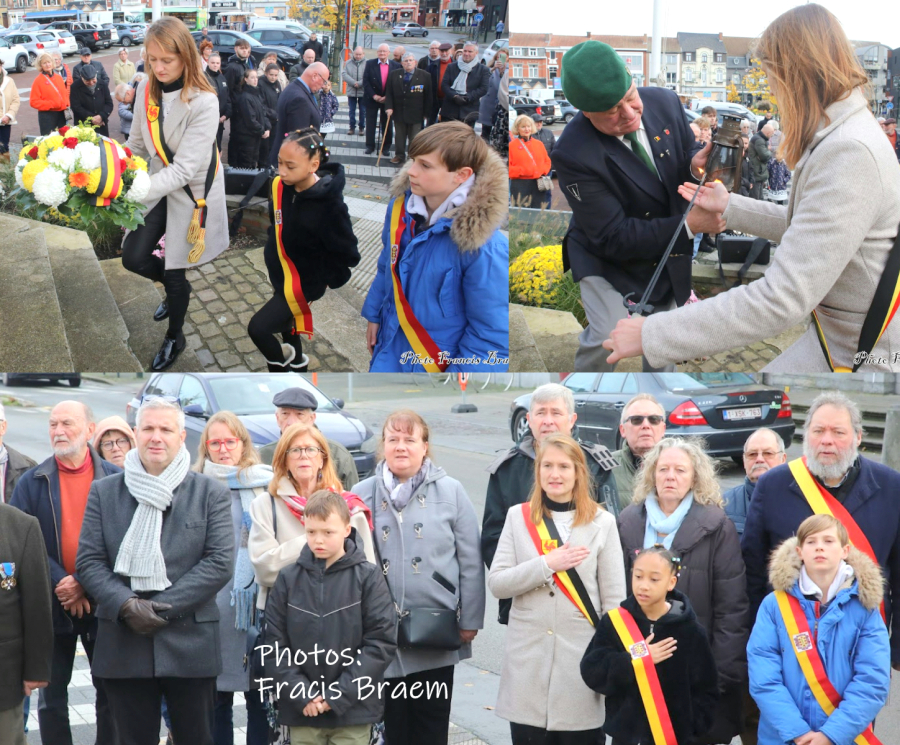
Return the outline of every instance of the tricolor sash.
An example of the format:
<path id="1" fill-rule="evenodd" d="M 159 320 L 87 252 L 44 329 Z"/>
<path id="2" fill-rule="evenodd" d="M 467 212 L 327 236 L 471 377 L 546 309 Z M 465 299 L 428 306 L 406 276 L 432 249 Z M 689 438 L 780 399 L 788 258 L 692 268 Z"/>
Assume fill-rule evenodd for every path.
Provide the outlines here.
<path id="1" fill-rule="evenodd" d="M 816 700 L 828 717 L 840 706 L 842 699 L 828 679 L 823 663 L 817 649 L 815 637 L 811 632 L 801 604 L 797 598 L 790 594 L 782 591 L 776 591 L 775 595 L 787 632 L 791 639 L 791 645 L 804 676 Z M 882 745 L 870 726 L 852 741 L 858 745 Z"/>
<path id="2" fill-rule="evenodd" d="M 390 236 L 392 240 L 390 262 L 394 299 L 399 321 L 404 333 L 414 352 L 418 354 L 426 371 L 432 373 L 444 372 L 450 363 L 441 360 L 440 350 L 416 317 L 405 296 L 399 275 L 399 263 L 403 234 L 408 224 L 411 239 L 414 234 L 415 228 L 413 219 L 408 217 L 405 206 L 405 198 L 399 196 L 394 202 L 391 215 Z"/>
<path id="3" fill-rule="evenodd" d="M 789 467 L 808 504 L 815 514 L 825 514 L 833 516 L 843 524 L 847 531 L 852 544 L 872 560 L 875 565 L 879 566 L 876 556 L 867 538 L 856 522 L 843 505 L 820 484 L 811 475 L 806 464 L 806 458 L 802 457 L 789 462 Z M 882 602 L 881 609 L 882 617 L 886 620 L 886 614 L 884 602 Z"/>
<path id="4" fill-rule="evenodd" d="M 313 335 L 313 324 L 312 313 L 303 293 L 299 271 L 286 252 L 283 240 L 283 192 L 284 186 L 279 175 L 272 180 L 272 193 L 274 220 L 274 230 L 278 257 L 284 275 L 283 286 L 284 295 L 294 317 L 294 333 L 306 335 L 310 339 Z"/>
<path id="5" fill-rule="evenodd" d="M 193 246 L 188 256 L 188 262 L 193 263 L 198 262 L 205 249 L 205 223 L 207 215 L 206 199 L 209 194 L 220 164 L 218 148 L 215 138 L 213 138 L 211 162 L 207 170 L 203 199 L 196 200 L 188 184 L 184 185 L 184 190 L 194 204 L 194 209 L 186 240 Z M 148 127 L 155 151 L 167 168 L 176 156 L 166 143 L 163 130 L 164 114 L 162 107 L 152 100 L 148 87 L 145 98 L 145 108 Z"/>
<path id="6" fill-rule="evenodd" d="M 554 578 L 560 590 L 581 612 L 596 629 L 599 623 L 599 618 L 585 587 L 574 568 L 569 570 L 554 573 Z M 526 527 L 539 555 L 543 556 L 563 544 L 552 520 L 543 520 L 536 526 L 531 520 L 530 504 L 526 502 L 521 505 Z"/>
<path id="7" fill-rule="evenodd" d="M 99 185 L 95 194 L 91 195 L 89 203 L 98 206 L 109 206 L 115 198 L 119 195 L 123 188 L 121 159 L 118 154 L 118 147 L 112 140 L 99 135 L 100 162 L 101 176 Z"/>
<path id="8" fill-rule="evenodd" d="M 633 617 L 626 609 L 619 607 L 609 611 L 609 616 L 620 639 L 632 659 L 632 664 L 644 707 L 654 740 L 654 745 L 678 745 L 656 670 L 648 646 Z"/>

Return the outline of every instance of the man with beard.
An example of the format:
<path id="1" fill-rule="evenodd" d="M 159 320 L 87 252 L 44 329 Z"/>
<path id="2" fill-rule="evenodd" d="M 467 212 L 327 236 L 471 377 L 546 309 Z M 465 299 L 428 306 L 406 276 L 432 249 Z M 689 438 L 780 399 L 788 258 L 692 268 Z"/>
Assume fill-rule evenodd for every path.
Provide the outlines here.
<path id="1" fill-rule="evenodd" d="M 845 525 L 855 547 L 867 554 L 879 565 L 886 579 L 885 610 L 891 633 L 891 660 L 894 670 L 900 670 L 900 498 L 900 473 L 858 454 L 858 448 L 862 438 L 861 414 L 855 403 L 839 392 L 825 392 L 816 397 L 810 407 L 804 426 L 804 458 L 771 469 L 758 480 L 748 512 L 742 543 L 752 620 L 764 596 L 772 589 L 767 582 L 767 567 L 771 551 L 794 534 L 802 521 L 811 515 L 829 511 Z"/>
<path id="2" fill-rule="evenodd" d="M 619 512 L 632 502 L 633 486 L 635 475 L 641 466 L 644 455 L 652 449 L 664 436 L 666 428 L 664 408 L 650 393 L 639 393 L 627 402 L 622 412 L 619 429 L 620 434 L 623 439 L 622 448 L 612 454 L 618 464 L 613 471 L 619 496 L 618 502 L 611 510 L 617 517 Z"/>
<path id="3" fill-rule="evenodd" d="M 771 429 L 763 427 L 752 433 L 745 442 L 743 452 L 743 463 L 746 475 L 743 483 L 726 491 L 721 495 L 725 503 L 724 510 L 734 523 L 739 535 L 743 534 L 747 513 L 756 483 L 762 475 L 772 468 L 787 462 L 783 441 L 779 435 Z"/>
<path id="4" fill-rule="evenodd" d="M 95 429 L 94 417 L 89 407 L 78 401 L 61 401 L 50 413 L 49 433 L 54 455 L 21 476 L 9 504 L 38 519 L 50 565 L 50 583 L 54 590 L 52 605 L 54 635 L 50 681 L 48 687 L 40 689 L 38 717 L 42 742 L 48 745 L 73 745 L 69 720 L 67 687 L 71 678 L 77 643 L 79 638 L 92 665 L 97 631 L 96 603 L 87 595 L 76 565 L 82 523 L 91 486 L 96 481 L 122 470 L 110 462 L 103 460 L 89 444 Z M 115 735 L 106 694 L 100 681 L 94 676 L 93 681 L 96 690 L 97 743 L 114 743 Z"/>

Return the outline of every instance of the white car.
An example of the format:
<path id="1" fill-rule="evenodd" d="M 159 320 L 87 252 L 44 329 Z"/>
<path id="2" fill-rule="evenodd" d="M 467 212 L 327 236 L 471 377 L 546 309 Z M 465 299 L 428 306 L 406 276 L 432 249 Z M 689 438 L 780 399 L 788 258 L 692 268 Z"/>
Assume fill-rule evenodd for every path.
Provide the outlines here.
<path id="1" fill-rule="evenodd" d="M 74 36 L 69 31 L 54 29 L 47 29 L 47 33 L 52 33 L 57 39 L 59 43 L 59 52 L 66 56 L 77 54 L 79 50 L 79 46 Z"/>
<path id="2" fill-rule="evenodd" d="M 29 64 L 29 54 L 27 49 L 21 45 L 15 44 L 11 44 L 4 38 L 0 38 L 0 61 L 6 71 L 22 73 L 27 71 Z"/>
<path id="3" fill-rule="evenodd" d="M 101 24 L 101 27 L 104 28 L 109 29 L 111 34 L 111 41 L 113 45 L 119 44 L 119 36 L 117 28 L 111 23 L 106 24 Z"/>
<path id="4" fill-rule="evenodd" d="M 488 46 L 481 55 L 481 63 L 489 66 L 499 50 L 508 48 L 508 39 L 497 39 Z"/>
<path id="5" fill-rule="evenodd" d="M 6 36 L 5 40 L 11 44 L 23 46 L 27 51 L 29 55 L 29 63 L 33 64 L 39 55 L 45 52 L 51 53 L 59 50 L 59 41 L 50 31 L 42 29 L 34 32 L 14 32 Z"/>
<path id="6" fill-rule="evenodd" d="M 249 27 L 250 30 L 279 28 L 293 31 L 297 33 L 304 34 L 308 37 L 314 32 L 304 25 L 296 21 L 291 20 L 287 21 L 282 21 L 257 18 L 251 20 Z"/>

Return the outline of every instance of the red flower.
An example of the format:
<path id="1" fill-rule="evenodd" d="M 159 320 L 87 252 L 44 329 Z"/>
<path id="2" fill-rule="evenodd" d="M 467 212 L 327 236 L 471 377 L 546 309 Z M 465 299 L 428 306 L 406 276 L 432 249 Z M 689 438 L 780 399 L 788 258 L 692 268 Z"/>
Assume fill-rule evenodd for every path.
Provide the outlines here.
<path id="1" fill-rule="evenodd" d="M 120 159 L 120 168 L 121 172 L 125 172 L 127 169 L 127 161 L 124 159 Z"/>
<path id="2" fill-rule="evenodd" d="M 73 149 L 78 145 L 78 139 L 74 137 L 64 139 L 63 143 L 66 148 Z"/>
<path id="3" fill-rule="evenodd" d="M 124 147 L 124 153 L 125 151 L 127 157 L 129 158 L 133 157 L 133 153 L 132 152 L 128 147 Z"/>
<path id="4" fill-rule="evenodd" d="M 34 159 L 38 158 L 39 151 L 37 146 L 33 146 L 28 152 L 28 156 Z"/>
<path id="5" fill-rule="evenodd" d="M 64 126 L 58 129 L 58 131 L 60 135 L 64 136 L 66 133 L 70 128 L 69 126 Z"/>

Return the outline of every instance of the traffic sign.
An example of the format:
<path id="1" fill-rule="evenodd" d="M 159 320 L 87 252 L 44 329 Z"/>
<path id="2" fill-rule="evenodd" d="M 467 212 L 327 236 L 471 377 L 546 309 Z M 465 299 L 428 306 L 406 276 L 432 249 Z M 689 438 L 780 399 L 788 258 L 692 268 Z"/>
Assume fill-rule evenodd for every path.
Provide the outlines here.
<path id="1" fill-rule="evenodd" d="M 482 21 L 484 17 L 482 13 L 476 13 L 473 18 L 476 23 L 480 23 Z"/>
<path id="2" fill-rule="evenodd" d="M 890 110 L 893 109 L 893 103 L 890 102 L 886 104 L 886 109 Z"/>

